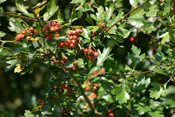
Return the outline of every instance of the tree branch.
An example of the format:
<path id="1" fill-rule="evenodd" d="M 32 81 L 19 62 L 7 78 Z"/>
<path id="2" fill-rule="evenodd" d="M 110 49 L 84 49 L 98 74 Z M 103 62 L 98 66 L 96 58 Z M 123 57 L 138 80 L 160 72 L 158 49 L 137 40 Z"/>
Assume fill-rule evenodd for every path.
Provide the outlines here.
<path id="1" fill-rule="evenodd" d="M 12 43 L 16 42 L 14 41 L 12 41 L 4 40 L 0 40 L 0 42 Z"/>
<path id="2" fill-rule="evenodd" d="M 29 7 L 33 13 L 35 18 L 36 18 L 42 28 L 42 24 L 40 22 L 38 17 L 37 16 L 37 15 L 31 5 L 29 1 L 30 0 L 26 0 L 28 5 L 29 5 Z"/>
<path id="3" fill-rule="evenodd" d="M 134 11 L 146 4 L 146 3 L 150 1 L 148 0 L 146 1 L 142 4 L 132 10 L 125 15 L 124 18 L 123 18 L 119 20 L 107 29 L 106 32 L 107 32 L 114 26 L 118 23 L 120 22 L 130 14 Z"/>
<path id="4" fill-rule="evenodd" d="M 18 17 L 29 20 L 36 21 L 38 20 L 36 19 L 27 17 L 18 15 L 8 13 L 0 12 L 0 14 L 3 14 L 7 16 L 7 15 L 12 16 Z"/>
<path id="5" fill-rule="evenodd" d="M 89 104 L 89 108 L 90 107 L 92 112 L 99 115 L 102 115 L 102 113 L 96 111 L 96 110 L 89 99 L 86 95 L 84 91 L 83 92 L 83 96 L 88 104 Z M 72 77 L 78 86 L 80 90 L 84 90 L 83 89 L 81 85 L 77 80 L 75 76 L 74 78 L 73 74 Z"/>

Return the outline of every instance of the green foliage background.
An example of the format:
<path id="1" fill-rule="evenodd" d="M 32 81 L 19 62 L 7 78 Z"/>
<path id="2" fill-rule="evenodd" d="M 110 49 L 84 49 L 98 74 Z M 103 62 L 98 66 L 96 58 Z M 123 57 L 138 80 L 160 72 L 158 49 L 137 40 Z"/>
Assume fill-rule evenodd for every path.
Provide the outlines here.
<path id="1" fill-rule="evenodd" d="M 174 65 L 174 49 L 175 45 L 174 36 L 174 19 L 173 2 L 169 0 L 162 0 L 162 2 L 154 0 L 151 0 L 133 12 L 126 16 L 127 13 L 145 2 L 146 0 L 81 0 L 49 0 L 46 8 L 44 8 L 40 13 L 44 21 L 57 19 L 59 21 L 63 20 L 65 26 L 67 22 L 73 26 L 79 26 L 83 27 L 83 31 L 82 38 L 90 39 L 91 31 L 96 31 L 102 34 L 92 38 L 96 49 L 98 47 L 99 56 L 94 64 L 88 63 L 86 74 L 87 75 L 96 71 L 103 67 L 105 68 L 106 73 L 102 74 L 95 78 L 89 80 L 93 83 L 99 83 L 100 87 L 95 105 L 96 109 L 106 115 L 109 109 L 113 109 L 116 116 L 150 116 L 154 117 L 161 116 L 173 116 L 175 109 Z M 49 76 L 48 70 L 46 64 L 39 64 L 39 66 L 32 64 L 32 71 L 28 65 L 29 70 L 20 74 L 14 74 L 14 67 L 19 60 L 14 57 L 13 59 L 7 56 L 11 52 L 1 47 L 7 47 L 15 51 L 16 46 L 10 43 L 5 43 L 1 42 L 0 55 L 0 108 L 0 116 L 29 116 L 31 112 L 37 110 L 38 112 L 37 102 L 38 97 L 44 97 L 43 93 L 47 92 L 45 89 L 42 93 L 42 90 L 50 87 L 44 76 L 47 74 Z M 1 33 L 0 34 L 1 40 L 14 40 L 16 36 L 16 33 L 20 33 L 22 29 L 18 23 L 24 26 L 36 26 L 38 30 L 41 30 L 37 23 L 25 19 L 25 22 L 20 18 L 9 16 L 4 17 L 4 15 L 0 14 Z M 34 18 L 34 16 L 31 11 L 29 12 L 24 9 L 20 6 L 23 1 L 8 0 L 0 4 L 0 11 L 17 14 L 22 14 L 29 17 Z M 78 116 L 78 114 L 89 116 L 90 109 L 85 111 L 81 108 L 76 113 L 76 109 L 82 102 L 77 102 L 76 108 L 73 108 L 73 113 Z M 118 23 L 107 32 L 97 27 L 97 23 L 106 23 L 107 29 L 120 19 L 124 19 Z M 36 0 L 34 1 L 30 1 L 32 6 L 33 6 L 42 1 Z M 131 42 L 129 37 L 136 37 L 138 42 Z M 81 71 L 74 75 L 81 81 Z M 83 45 L 89 44 L 89 41 L 85 41 Z M 60 115 L 60 104 L 58 108 Z M 53 46 L 48 45 L 48 48 Z M 25 2 L 24 5 L 28 6 Z M 37 46 L 34 43 L 33 46 Z M 53 112 L 54 115 L 57 112 Z"/>

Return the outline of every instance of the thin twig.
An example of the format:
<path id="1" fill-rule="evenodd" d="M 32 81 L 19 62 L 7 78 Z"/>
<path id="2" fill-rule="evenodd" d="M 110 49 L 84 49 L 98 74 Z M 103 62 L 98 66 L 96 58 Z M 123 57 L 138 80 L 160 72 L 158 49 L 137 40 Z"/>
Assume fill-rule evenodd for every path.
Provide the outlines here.
<path id="1" fill-rule="evenodd" d="M 11 49 L 0 45 L 0 47 L 4 48 L 3 49 L 9 50 Z"/>
<path id="2" fill-rule="evenodd" d="M 114 26 L 118 23 L 120 22 L 130 14 L 134 11 L 146 4 L 149 0 L 146 1 L 142 4 L 132 10 L 125 15 L 124 18 L 123 18 L 119 20 L 108 28 L 106 31 L 107 32 Z"/>
<path id="3" fill-rule="evenodd" d="M 16 42 L 14 41 L 12 41 L 4 40 L 0 40 L 0 42 L 12 43 Z"/>
<path id="4" fill-rule="evenodd" d="M 128 22 L 126 22 L 127 24 L 133 27 L 146 34 L 150 36 L 155 39 L 155 40 L 160 41 L 160 40 L 146 31 L 143 30 L 139 28 L 134 26 Z"/>
<path id="5" fill-rule="evenodd" d="M 29 7 L 33 13 L 35 18 L 36 18 L 42 28 L 42 24 L 40 22 L 38 17 L 37 16 L 37 15 L 31 5 L 29 1 L 30 0 L 26 0 L 28 5 L 29 5 Z"/>
<path id="6" fill-rule="evenodd" d="M 7 15 L 12 16 L 18 17 L 29 20 L 36 21 L 37 21 L 37 19 L 31 18 L 24 16 L 17 15 L 8 13 L 0 12 L 0 14 L 3 14 L 7 16 Z"/>
<path id="7" fill-rule="evenodd" d="M 72 76 L 72 77 L 78 86 L 80 90 L 83 90 L 83 96 L 88 104 L 89 104 L 89 108 L 90 107 L 92 112 L 99 115 L 102 115 L 102 113 L 96 111 L 96 110 L 89 99 L 86 95 L 83 89 L 81 84 L 77 81 L 76 77 Z"/>

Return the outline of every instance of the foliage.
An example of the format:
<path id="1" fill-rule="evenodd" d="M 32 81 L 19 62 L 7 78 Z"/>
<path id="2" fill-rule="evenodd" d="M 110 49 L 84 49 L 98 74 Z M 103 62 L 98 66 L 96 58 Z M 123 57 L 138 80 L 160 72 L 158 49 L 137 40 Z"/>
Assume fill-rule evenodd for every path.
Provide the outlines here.
<path id="1" fill-rule="evenodd" d="M 152 0 L 129 0 L 125 6 L 126 1 L 118 0 L 108 0 L 104 1 L 96 0 L 73 0 L 67 4 L 71 5 L 70 14 L 66 16 L 62 10 L 61 5 L 56 5 L 57 0 L 44 1 L 33 4 L 29 0 L 23 1 L 19 1 L 12 2 L 15 6 L 19 13 L 11 13 L 1 7 L 0 13 L 4 15 L 9 24 L 7 27 L 10 32 L 0 31 L 0 43 L 1 41 L 0 56 L 1 64 L 3 64 L 5 72 L 13 71 L 15 74 L 19 74 L 23 77 L 36 72 L 42 71 L 44 79 L 40 93 L 32 108 L 29 109 L 25 108 L 24 116 L 82 116 L 125 116 L 147 116 L 158 117 L 171 116 L 175 111 L 174 91 L 175 87 L 171 84 L 174 84 L 175 60 L 174 48 L 175 44 L 174 31 L 174 20 L 175 8 L 173 1 L 167 0 L 158 1 Z M 7 38 L 11 33 L 16 35 L 10 40 Z M 2 0 L 0 3 L 5 4 L 7 0 Z"/>

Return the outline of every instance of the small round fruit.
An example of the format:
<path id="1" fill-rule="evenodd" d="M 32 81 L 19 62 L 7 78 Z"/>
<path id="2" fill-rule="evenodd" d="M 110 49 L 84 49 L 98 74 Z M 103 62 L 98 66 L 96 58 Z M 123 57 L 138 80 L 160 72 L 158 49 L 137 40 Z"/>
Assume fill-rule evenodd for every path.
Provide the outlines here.
<path id="1" fill-rule="evenodd" d="M 135 38 L 134 37 L 130 37 L 130 42 L 134 42 Z"/>
<path id="2" fill-rule="evenodd" d="M 109 117 L 114 117 L 114 113 L 109 113 Z"/>
<path id="3" fill-rule="evenodd" d="M 77 69 L 78 65 L 78 62 L 74 62 L 73 64 L 75 68 L 76 67 Z"/>
<path id="4" fill-rule="evenodd" d="M 71 36 L 72 35 L 72 31 L 68 31 L 67 34 L 67 35 Z"/>
<path id="5" fill-rule="evenodd" d="M 104 73 L 105 71 L 105 69 L 103 68 L 99 70 L 100 73 Z"/>
<path id="6" fill-rule="evenodd" d="M 91 59 L 91 55 L 87 55 L 87 59 Z"/>
<path id="7" fill-rule="evenodd" d="M 91 49 L 90 48 L 88 52 L 90 53 L 88 54 L 93 54 L 95 52 Z"/>
<path id="8" fill-rule="evenodd" d="M 54 88 L 55 90 L 59 87 L 55 85 L 53 88 Z"/>
<path id="9" fill-rule="evenodd" d="M 38 108 L 42 109 L 44 107 L 42 105 Z"/>
<path id="10" fill-rule="evenodd" d="M 57 37 L 59 37 L 59 34 L 54 35 Z"/>
<path id="11" fill-rule="evenodd" d="M 60 91 L 64 91 L 64 86 L 63 86 L 60 88 L 62 90 Z"/>
<path id="12" fill-rule="evenodd" d="M 64 88 L 66 88 L 67 90 L 68 87 L 67 83 L 66 85 L 65 83 Z"/>
<path id="13" fill-rule="evenodd" d="M 106 24 L 104 23 L 101 24 L 102 27 L 106 27 Z"/>
<path id="14" fill-rule="evenodd" d="M 64 45 L 64 43 L 62 41 L 60 44 L 60 47 L 63 47 Z"/>
<path id="15" fill-rule="evenodd" d="M 75 67 L 71 67 L 71 70 L 74 72 L 76 72 L 76 68 Z"/>
<path id="16" fill-rule="evenodd" d="M 67 62 L 68 57 L 66 56 L 64 56 L 62 60 L 65 62 Z"/>
<path id="17" fill-rule="evenodd" d="M 70 109 L 66 109 L 66 113 L 70 113 Z"/>
<path id="18" fill-rule="evenodd" d="M 64 44 L 67 48 L 69 45 L 69 43 L 68 42 L 64 42 Z"/>
<path id="19" fill-rule="evenodd" d="M 46 103 L 43 101 L 42 100 L 41 105 L 44 105 Z"/>
<path id="20" fill-rule="evenodd" d="M 18 34 L 16 37 L 17 42 L 18 41 L 22 38 L 22 34 Z"/>
<path id="21" fill-rule="evenodd" d="M 84 53 L 86 53 L 90 50 L 87 48 L 86 48 L 84 49 Z"/>
<path id="22" fill-rule="evenodd" d="M 94 52 L 93 54 L 96 58 L 98 56 L 98 52 Z"/>
<path id="23" fill-rule="evenodd" d="M 41 103 L 43 101 L 40 99 L 38 99 L 38 103 Z"/>

